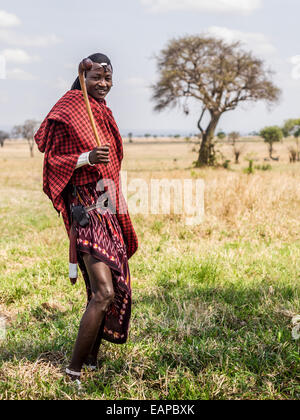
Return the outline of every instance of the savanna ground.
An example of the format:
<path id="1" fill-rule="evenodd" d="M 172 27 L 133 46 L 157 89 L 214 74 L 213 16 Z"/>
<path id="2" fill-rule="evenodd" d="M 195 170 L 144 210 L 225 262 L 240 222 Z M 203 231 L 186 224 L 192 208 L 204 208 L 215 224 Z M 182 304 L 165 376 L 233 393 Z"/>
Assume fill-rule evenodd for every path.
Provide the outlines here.
<path id="1" fill-rule="evenodd" d="M 63 372 L 70 356 L 85 303 L 85 292 L 81 276 L 75 288 L 68 281 L 68 241 L 62 222 L 41 190 L 42 156 L 36 152 L 35 158 L 30 160 L 27 145 L 7 142 L 0 152 L 0 313 L 6 324 L 6 338 L 0 342 L 0 399 L 297 399 L 300 395 L 299 343 L 292 336 L 292 318 L 300 313 L 299 291 L 300 267 L 300 163 L 288 164 L 287 143 L 276 145 L 276 154 L 282 157 L 278 163 L 271 162 L 272 169 L 248 175 L 242 171 L 248 164 L 243 157 L 240 165 L 231 165 L 230 169 L 194 169 L 191 164 L 197 157 L 190 144 L 162 145 L 126 145 L 123 169 L 128 171 L 129 180 L 136 177 L 148 180 L 152 178 L 201 178 L 205 180 L 205 221 L 198 226 L 191 227 L 184 225 L 184 215 L 134 215 L 133 219 L 140 242 L 139 252 L 131 259 L 133 303 L 129 342 L 122 346 L 103 342 L 100 358 L 103 365 L 97 374 L 85 373 L 81 394 L 65 378 Z M 260 166 L 267 155 L 267 146 L 262 143 L 246 143 L 244 154 L 253 153 L 261 159 Z M 229 156 L 231 151 L 229 146 L 222 146 L 224 154 Z"/>

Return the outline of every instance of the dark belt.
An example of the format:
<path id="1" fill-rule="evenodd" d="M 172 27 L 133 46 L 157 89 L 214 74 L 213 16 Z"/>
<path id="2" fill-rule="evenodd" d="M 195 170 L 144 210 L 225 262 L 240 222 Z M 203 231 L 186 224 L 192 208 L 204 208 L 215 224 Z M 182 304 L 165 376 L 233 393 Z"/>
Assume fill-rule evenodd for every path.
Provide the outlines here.
<path id="1" fill-rule="evenodd" d="M 72 204 L 71 209 L 72 221 L 76 221 L 81 227 L 85 227 L 89 225 L 90 217 L 88 213 L 94 210 L 99 209 L 106 209 L 105 202 L 109 201 L 108 200 L 106 196 L 104 196 L 101 201 L 101 196 L 97 199 L 97 203 L 94 204 L 86 207 L 82 205 L 76 205 Z M 73 197 L 76 197 L 76 186 L 73 186 L 73 191 L 72 193 Z"/>

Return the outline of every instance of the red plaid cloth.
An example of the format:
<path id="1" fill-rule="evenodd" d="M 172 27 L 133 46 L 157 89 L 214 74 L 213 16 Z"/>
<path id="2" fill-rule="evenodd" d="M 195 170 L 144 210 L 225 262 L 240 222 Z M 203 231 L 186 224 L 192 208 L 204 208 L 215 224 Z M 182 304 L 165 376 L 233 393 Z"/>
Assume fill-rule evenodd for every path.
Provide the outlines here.
<path id="1" fill-rule="evenodd" d="M 45 153 L 43 175 L 43 190 L 51 200 L 55 209 L 62 214 L 68 235 L 70 231 L 70 225 L 64 197 L 64 190 L 69 183 L 73 185 L 84 185 L 102 179 L 113 180 L 116 191 L 115 197 L 116 213 L 123 235 L 126 246 L 128 259 L 137 251 L 138 242 L 120 186 L 120 179 L 119 174 L 123 157 L 123 144 L 118 128 L 111 111 L 106 105 L 105 101 L 98 102 L 93 97 L 89 97 L 92 110 L 102 145 L 110 142 L 110 163 L 106 166 L 99 164 L 92 166 L 87 165 L 75 170 L 79 156 L 83 153 L 92 150 L 97 146 L 91 126 L 84 101 L 82 92 L 78 90 L 70 90 L 55 105 L 45 119 L 34 137 L 40 152 Z"/>

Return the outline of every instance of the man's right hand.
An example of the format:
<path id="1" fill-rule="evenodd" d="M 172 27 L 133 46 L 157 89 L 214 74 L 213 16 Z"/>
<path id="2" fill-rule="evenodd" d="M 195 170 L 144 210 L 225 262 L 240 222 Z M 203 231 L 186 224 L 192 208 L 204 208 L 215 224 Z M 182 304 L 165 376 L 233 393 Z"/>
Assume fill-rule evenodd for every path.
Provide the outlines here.
<path id="1" fill-rule="evenodd" d="M 109 165 L 107 164 L 111 161 L 110 160 L 109 154 L 110 144 L 106 144 L 106 145 L 99 147 L 97 147 L 90 152 L 89 156 L 89 160 L 91 164 L 100 164 Z"/>

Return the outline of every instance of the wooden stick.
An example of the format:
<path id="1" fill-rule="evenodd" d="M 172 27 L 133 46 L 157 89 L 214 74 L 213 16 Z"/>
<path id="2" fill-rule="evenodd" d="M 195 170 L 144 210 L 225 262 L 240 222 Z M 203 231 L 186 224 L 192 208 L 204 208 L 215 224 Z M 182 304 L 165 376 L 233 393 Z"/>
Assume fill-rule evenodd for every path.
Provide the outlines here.
<path id="1" fill-rule="evenodd" d="M 89 59 L 85 59 L 80 63 L 79 67 L 79 71 L 78 69 L 80 83 L 84 98 L 85 101 L 88 114 L 94 134 L 97 144 L 100 148 L 101 144 L 101 143 L 99 135 L 96 127 L 94 117 L 91 108 L 88 96 L 85 80 L 84 76 L 84 72 L 87 71 L 91 70 L 93 64 L 91 60 Z"/>

